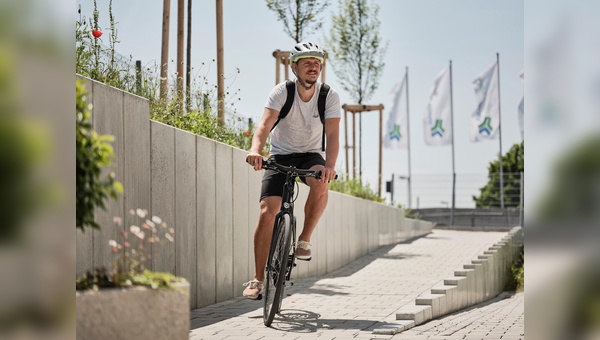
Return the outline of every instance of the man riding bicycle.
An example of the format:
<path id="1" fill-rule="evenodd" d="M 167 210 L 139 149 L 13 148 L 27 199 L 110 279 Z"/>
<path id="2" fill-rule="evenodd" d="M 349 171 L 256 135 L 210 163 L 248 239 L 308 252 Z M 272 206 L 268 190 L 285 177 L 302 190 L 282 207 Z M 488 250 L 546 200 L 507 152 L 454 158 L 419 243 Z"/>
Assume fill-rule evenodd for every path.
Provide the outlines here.
<path id="1" fill-rule="evenodd" d="M 280 164 L 305 169 L 322 170 L 321 179 L 309 178 L 302 178 L 303 182 L 309 186 L 309 193 L 305 206 L 305 218 L 302 232 L 299 236 L 296 251 L 296 259 L 308 261 L 312 258 L 310 240 L 313 232 L 327 204 L 328 196 L 328 182 L 336 177 L 335 167 L 339 149 L 340 98 L 337 92 L 331 89 L 326 95 L 323 123 L 320 116 L 318 106 L 319 94 L 324 85 L 316 80 L 320 75 L 325 53 L 318 45 L 310 42 L 303 42 L 295 45 L 290 54 L 291 67 L 296 77 L 294 82 L 295 92 L 291 107 L 284 119 L 279 119 L 280 112 L 288 102 L 288 87 L 285 81 L 275 86 L 269 95 L 262 117 L 253 136 L 251 149 L 247 157 L 247 162 L 257 171 L 262 170 L 263 159 L 260 153 L 272 128 L 270 157 Z M 266 169 L 262 182 L 259 218 L 254 235 L 255 273 L 253 279 L 245 284 L 244 297 L 257 300 L 263 289 L 264 273 L 276 216 L 281 206 L 285 175 Z"/>

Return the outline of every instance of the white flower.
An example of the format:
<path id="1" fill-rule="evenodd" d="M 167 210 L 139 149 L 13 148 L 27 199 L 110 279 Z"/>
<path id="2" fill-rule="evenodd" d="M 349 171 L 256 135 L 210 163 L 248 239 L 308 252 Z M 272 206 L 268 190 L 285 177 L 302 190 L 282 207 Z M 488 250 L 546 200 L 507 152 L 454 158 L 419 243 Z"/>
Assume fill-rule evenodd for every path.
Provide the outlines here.
<path id="1" fill-rule="evenodd" d="M 146 216 L 146 211 L 138 208 L 136 211 L 136 214 L 141 218 L 145 218 Z"/>
<path id="2" fill-rule="evenodd" d="M 152 219 L 153 222 L 157 224 L 161 224 L 162 222 L 161 218 L 157 216 L 153 216 Z"/>
<path id="3" fill-rule="evenodd" d="M 114 218 L 113 216 L 113 223 L 118 224 L 116 225 L 121 225 L 122 221 L 123 220 L 119 217 L 115 216 Z"/>
<path id="4" fill-rule="evenodd" d="M 118 246 L 117 242 L 114 240 L 109 240 L 109 242 L 108 242 L 110 247 L 115 248 Z"/>
<path id="5" fill-rule="evenodd" d="M 130 228 L 130 232 L 133 234 L 138 234 L 140 232 L 140 228 L 138 226 L 132 225 Z"/>
<path id="6" fill-rule="evenodd" d="M 155 228 L 155 223 L 149 220 L 146 220 L 146 224 L 151 228 Z"/>
<path id="7" fill-rule="evenodd" d="M 130 211 L 129 209 L 129 213 L 132 215 L 135 215 L 137 213 L 132 209 Z"/>
<path id="8" fill-rule="evenodd" d="M 166 238 L 171 242 L 175 241 L 174 240 L 173 238 L 170 234 L 166 233 L 168 234 L 165 234 L 165 238 Z"/>
<path id="9" fill-rule="evenodd" d="M 135 233 L 135 237 L 136 236 L 142 240 L 144 239 L 145 235 L 144 231 L 140 231 L 139 233 Z"/>

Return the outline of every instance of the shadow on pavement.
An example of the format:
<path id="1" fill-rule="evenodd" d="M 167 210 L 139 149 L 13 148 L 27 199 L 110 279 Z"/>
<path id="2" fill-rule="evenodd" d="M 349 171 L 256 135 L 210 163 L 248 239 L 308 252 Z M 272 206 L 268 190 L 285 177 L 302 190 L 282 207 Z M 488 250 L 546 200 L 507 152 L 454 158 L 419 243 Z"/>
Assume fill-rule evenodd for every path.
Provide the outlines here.
<path id="1" fill-rule="evenodd" d="M 349 319 L 321 319 L 320 314 L 305 310 L 283 309 L 280 314 L 276 316 L 270 328 L 287 332 L 300 333 L 313 333 L 325 329 L 357 330 L 358 331 L 366 329 L 377 323 L 377 321 L 371 320 Z"/>

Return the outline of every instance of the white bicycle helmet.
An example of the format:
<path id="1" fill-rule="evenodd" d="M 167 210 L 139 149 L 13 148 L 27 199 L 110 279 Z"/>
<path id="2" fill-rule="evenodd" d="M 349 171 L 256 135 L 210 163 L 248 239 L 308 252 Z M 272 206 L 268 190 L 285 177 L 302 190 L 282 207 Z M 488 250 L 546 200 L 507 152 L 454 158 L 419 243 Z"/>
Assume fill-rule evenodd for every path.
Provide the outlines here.
<path id="1" fill-rule="evenodd" d="M 311 42 L 302 42 L 295 45 L 293 49 L 291 50 L 290 59 L 291 62 L 294 63 L 303 58 L 317 58 L 322 64 L 325 54 L 325 53 L 320 46 Z"/>

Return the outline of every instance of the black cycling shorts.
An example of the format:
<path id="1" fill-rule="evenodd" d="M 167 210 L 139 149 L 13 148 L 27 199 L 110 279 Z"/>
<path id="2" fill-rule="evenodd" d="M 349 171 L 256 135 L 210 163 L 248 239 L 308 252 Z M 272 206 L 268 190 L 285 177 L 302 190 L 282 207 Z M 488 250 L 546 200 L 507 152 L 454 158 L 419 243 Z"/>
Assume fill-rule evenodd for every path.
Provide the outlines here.
<path id="1" fill-rule="evenodd" d="M 309 169 L 316 165 L 325 165 L 326 163 L 320 153 L 294 153 L 293 154 L 281 155 L 273 155 L 268 159 L 273 159 L 278 163 L 287 166 L 294 166 L 299 169 Z M 286 175 L 277 172 L 273 170 L 266 170 L 263 177 L 260 200 L 262 200 L 266 197 L 273 196 L 277 196 L 282 197 L 283 189 L 285 183 Z M 302 181 L 306 184 L 306 180 L 304 177 L 300 177 Z"/>

